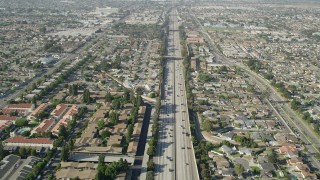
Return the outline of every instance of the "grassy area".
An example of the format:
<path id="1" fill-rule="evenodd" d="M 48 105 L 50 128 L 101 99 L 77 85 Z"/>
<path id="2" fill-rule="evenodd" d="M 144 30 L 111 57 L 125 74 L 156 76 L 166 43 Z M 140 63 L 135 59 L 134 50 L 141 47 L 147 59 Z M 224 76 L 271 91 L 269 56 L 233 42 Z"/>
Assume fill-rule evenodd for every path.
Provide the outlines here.
<path id="1" fill-rule="evenodd" d="M 233 154 L 232 156 L 235 158 L 240 158 L 241 155 L 237 152 L 238 153 Z"/>
<path id="2" fill-rule="evenodd" d="M 30 121 L 28 125 L 28 127 L 31 127 L 32 128 L 38 125 L 40 123 L 36 121 Z"/>
<path id="3" fill-rule="evenodd" d="M 216 147 L 218 148 L 213 148 L 212 151 L 222 154 L 224 153 L 220 150 L 220 147 Z"/>

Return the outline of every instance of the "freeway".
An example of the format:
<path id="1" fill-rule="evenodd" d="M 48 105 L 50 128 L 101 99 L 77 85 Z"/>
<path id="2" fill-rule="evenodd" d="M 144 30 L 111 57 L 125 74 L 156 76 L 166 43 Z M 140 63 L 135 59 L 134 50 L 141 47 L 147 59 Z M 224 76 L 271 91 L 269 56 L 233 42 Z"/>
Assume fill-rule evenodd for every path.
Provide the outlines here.
<path id="1" fill-rule="evenodd" d="M 267 97 L 267 101 L 270 106 L 274 109 L 277 114 L 281 116 L 280 120 L 289 128 L 291 132 L 292 132 L 304 142 L 308 152 L 307 155 L 310 161 L 314 168 L 320 169 L 320 165 L 319 161 L 314 157 L 315 153 L 320 153 L 319 149 L 320 147 L 320 140 L 313 130 L 305 124 L 301 118 L 291 109 L 286 99 L 282 97 L 270 83 L 269 81 L 264 78 L 260 75 L 256 73 L 251 70 L 241 62 L 236 62 L 222 55 L 220 55 L 216 49 L 210 36 L 203 27 L 197 18 L 193 15 L 191 11 L 189 11 L 190 16 L 193 18 L 198 25 L 201 32 L 204 38 L 206 39 L 214 53 L 216 60 L 229 65 L 233 65 L 245 71 L 260 87 L 269 92 L 269 97 Z"/>
<path id="2" fill-rule="evenodd" d="M 183 61 L 181 57 L 181 52 L 179 32 L 178 15 L 177 9 L 174 8 L 169 15 L 169 26 L 167 50 L 168 54 L 165 62 L 163 92 L 162 101 L 161 99 L 162 105 L 160 113 L 159 128 L 159 137 L 156 156 L 155 160 L 156 164 L 156 179 L 172 179 L 195 180 L 199 179 L 199 177 L 192 144 L 188 110 L 187 104 L 184 78 L 182 73 L 183 67 Z"/>
<path id="3" fill-rule="evenodd" d="M 158 139 L 157 150 L 155 158 L 156 168 L 156 179 L 174 179 L 174 167 L 175 169 L 174 160 L 174 139 L 173 135 L 174 121 L 174 101 L 172 89 L 173 84 L 173 80 L 168 75 L 174 71 L 172 67 L 174 62 L 172 61 L 166 61 L 164 72 L 165 75 L 164 80 L 164 86 L 165 92 L 164 97 L 161 101 L 162 106 L 160 111 Z"/>

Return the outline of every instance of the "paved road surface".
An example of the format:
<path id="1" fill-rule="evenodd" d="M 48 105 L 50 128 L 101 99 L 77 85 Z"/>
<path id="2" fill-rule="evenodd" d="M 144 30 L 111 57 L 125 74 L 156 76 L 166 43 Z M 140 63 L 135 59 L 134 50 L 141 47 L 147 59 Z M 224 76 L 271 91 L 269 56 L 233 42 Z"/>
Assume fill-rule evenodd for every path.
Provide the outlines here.
<path id="1" fill-rule="evenodd" d="M 183 73 L 182 74 L 183 68 L 181 53 L 179 34 L 179 27 L 177 17 L 177 11 L 175 8 L 170 12 L 169 19 L 169 26 L 167 50 L 167 59 L 165 63 L 164 80 L 164 90 L 162 103 L 162 107 L 160 113 L 160 122 L 158 147 L 155 160 L 156 164 L 156 179 L 162 180 L 165 179 L 197 180 L 199 177 L 192 144 L 191 139 L 190 125 L 189 121 L 185 87 Z"/>

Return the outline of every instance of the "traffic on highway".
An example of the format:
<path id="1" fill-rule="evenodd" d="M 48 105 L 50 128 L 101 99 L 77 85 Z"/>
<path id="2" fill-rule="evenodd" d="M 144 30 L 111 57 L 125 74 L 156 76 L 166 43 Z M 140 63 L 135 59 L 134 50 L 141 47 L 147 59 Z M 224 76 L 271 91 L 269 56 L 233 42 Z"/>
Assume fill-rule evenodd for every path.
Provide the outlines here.
<path id="1" fill-rule="evenodd" d="M 167 50 L 167 58 L 165 63 L 163 92 L 162 103 L 162 108 L 160 112 L 160 122 L 158 147 L 156 155 L 156 179 L 174 179 L 195 180 L 199 178 L 191 137 L 190 127 L 184 79 L 182 72 L 183 72 L 183 59 L 181 56 L 178 15 L 177 9 L 173 8 L 169 15 L 169 26 Z"/>

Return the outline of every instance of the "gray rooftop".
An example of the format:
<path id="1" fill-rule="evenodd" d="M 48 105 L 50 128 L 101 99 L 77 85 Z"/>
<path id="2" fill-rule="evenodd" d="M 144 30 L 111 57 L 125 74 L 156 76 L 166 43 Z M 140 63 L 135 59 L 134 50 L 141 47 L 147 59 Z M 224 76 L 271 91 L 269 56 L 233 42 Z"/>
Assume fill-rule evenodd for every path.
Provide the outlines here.
<path id="1" fill-rule="evenodd" d="M 2 180 L 9 179 L 10 177 L 10 175 L 13 169 L 16 165 L 17 164 L 18 164 L 21 158 L 19 156 L 13 155 L 12 154 L 7 156 L 0 162 L 0 173 L 2 177 L 0 179 Z"/>

